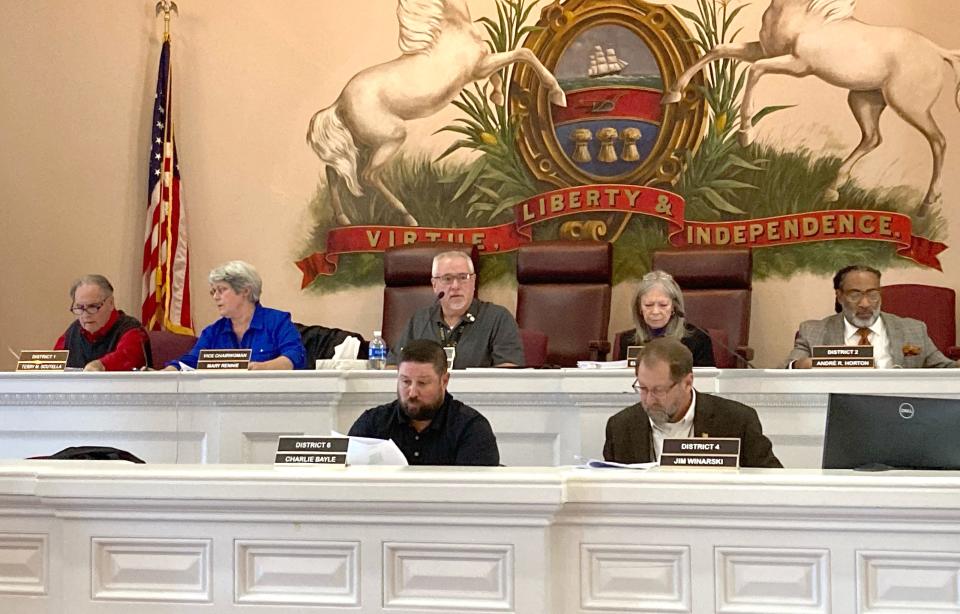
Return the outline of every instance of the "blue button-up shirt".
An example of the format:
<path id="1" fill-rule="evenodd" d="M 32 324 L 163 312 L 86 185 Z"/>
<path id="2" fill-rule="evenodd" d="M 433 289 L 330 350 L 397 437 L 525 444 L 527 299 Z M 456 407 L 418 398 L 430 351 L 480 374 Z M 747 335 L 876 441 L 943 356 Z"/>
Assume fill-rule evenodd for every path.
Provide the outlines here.
<path id="1" fill-rule="evenodd" d="M 306 353 L 299 332 L 293 324 L 290 313 L 265 307 L 257 303 L 248 329 L 239 341 L 234 333 L 231 320 L 225 317 L 221 318 L 204 329 L 192 350 L 177 360 L 171 361 L 167 364 L 179 367 L 180 362 L 196 369 L 200 351 L 207 349 L 252 349 L 251 362 L 264 362 L 284 355 L 292 362 L 295 369 L 301 369 L 305 367 Z"/>

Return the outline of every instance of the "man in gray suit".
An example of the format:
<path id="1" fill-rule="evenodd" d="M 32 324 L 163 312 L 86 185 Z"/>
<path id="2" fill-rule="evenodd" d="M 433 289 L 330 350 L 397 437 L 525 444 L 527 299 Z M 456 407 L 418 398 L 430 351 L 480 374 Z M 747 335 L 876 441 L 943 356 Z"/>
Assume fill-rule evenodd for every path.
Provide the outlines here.
<path id="1" fill-rule="evenodd" d="M 640 401 L 612 416 L 607 422 L 604 455 L 605 460 L 626 463 L 641 463 L 659 460 L 664 439 L 700 437 L 737 438 L 741 439 L 740 462 L 741 467 L 783 467 L 772 451 L 772 444 L 763 434 L 756 410 L 740 403 L 697 391 L 693 387 L 692 354 L 678 339 L 661 336 L 645 344 L 638 358 L 634 388 L 640 395 Z"/>
<path id="2" fill-rule="evenodd" d="M 880 272 L 872 267 L 853 264 L 838 271 L 833 280 L 836 297 L 836 314 L 823 319 L 802 322 L 795 338 L 795 345 L 785 365 L 790 368 L 810 368 L 812 364 L 811 356 L 813 346 L 836 345 L 873 345 L 875 363 L 878 368 L 902 367 L 909 368 L 939 368 L 960 366 L 942 354 L 928 336 L 925 324 L 917 320 L 897 316 L 881 311 Z"/>

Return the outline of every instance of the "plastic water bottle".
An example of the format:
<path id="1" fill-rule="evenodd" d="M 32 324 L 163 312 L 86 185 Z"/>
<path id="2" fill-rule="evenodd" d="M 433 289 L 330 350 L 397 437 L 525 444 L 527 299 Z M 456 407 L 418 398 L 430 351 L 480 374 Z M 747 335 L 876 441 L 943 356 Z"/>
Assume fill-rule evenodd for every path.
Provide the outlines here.
<path id="1" fill-rule="evenodd" d="M 382 331 L 374 331 L 374 336 L 369 345 L 368 356 L 368 364 L 370 369 L 377 370 L 382 370 L 385 368 L 387 355 L 387 347 L 382 335 Z"/>

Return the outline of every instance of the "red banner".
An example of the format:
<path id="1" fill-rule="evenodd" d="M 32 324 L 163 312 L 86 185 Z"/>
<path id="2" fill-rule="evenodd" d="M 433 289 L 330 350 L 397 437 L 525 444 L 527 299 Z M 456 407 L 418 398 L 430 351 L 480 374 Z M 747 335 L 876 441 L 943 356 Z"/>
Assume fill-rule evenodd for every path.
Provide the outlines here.
<path id="1" fill-rule="evenodd" d="M 910 217 L 900 213 L 863 210 L 828 210 L 740 221 L 712 222 L 686 221 L 684 217 L 685 202 L 677 194 L 651 187 L 614 184 L 598 184 L 571 187 L 544 193 L 516 205 L 514 222 L 496 226 L 464 228 L 443 228 L 376 226 L 350 226 L 331 229 L 327 236 L 327 251 L 313 254 L 296 263 L 303 273 L 302 287 L 308 286 L 317 276 L 335 274 L 340 253 L 383 252 L 388 247 L 424 242 L 447 241 L 477 245 L 482 254 L 510 252 L 531 239 L 531 226 L 548 220 L 588 213 L 613 212 L 651 216 L 667 222 L 669 242 L 676 247 L 745 247 L 754 248 L 844 239 L 871 240 L 895 243 L 897 255 L 942 271 L 937 255 L 947 248 L 945 244 L 913 236 Z"/>
<path id="2" fill-rule="evenodd" d="M 556 127 L 570 122 L 614 119 L 637 119 L 659 125 L 663 118 L 662 92 L 656 90 L 612 88 L 595 88 L 566 92 L 567 105 L 563 107 L 552 106 L 552 116 Z"/>
<path id="3" fill-rule="evenodd" d="M 938 270 L 943 270 L 936 256 L 947 248 L 945 244 L 912 235 L 912 224 L 909 216 L 894 212 L 859 210 L 827 210 L 732 222 L 709 223 L 692 221 L 687 222 L 682 233 L 671 233 L 670 243 L 678 247 L 747 247 L 754 248 L 782 245 L 848 239 L 881 241 L 895 243 L 898 255 Z"/>
<path id="4" fill-rule="evenodd" d="M 333 275 L 336 271 L 340 255 L 347 253 L 377 253 L 397 245 L 443 241 L 468 244 L 477 244 L 483 253 L 497 253 L 515 250 L 522 243 L 530 240 L 530 236 L 513 224 L 508 223 L 497 226 L 465 228 L 445 228 L 378 226 L 352 226 L 335 228 L 328 231 L 325 252 L 317 252 L 295 263 L 303 273 L 302 288 L 307 287 L 318 275 Z"/>
<path id="5" fill-rule="evenodd" d="M 525 229 L 535 224 L 560 217 L 587 213 L 606 212 L 636 213 L 655 217 L 665 220 L 671 228 L 670 234 L 681 231 L 683 227 L 684 200 L 679 196 L 667 191 L 643 186 L 610 184 L 596 184 L 561 189 L 541 194 L 516 205 L 514 210 L 516 227 Z"/>

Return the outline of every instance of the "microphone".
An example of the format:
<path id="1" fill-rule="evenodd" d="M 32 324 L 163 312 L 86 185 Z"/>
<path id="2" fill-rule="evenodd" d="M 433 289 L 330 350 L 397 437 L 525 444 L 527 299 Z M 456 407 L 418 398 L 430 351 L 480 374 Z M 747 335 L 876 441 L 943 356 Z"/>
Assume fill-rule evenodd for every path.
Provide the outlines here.
<path id="1" fill-rule="evenodd" d="M 140 371 L 153 370 L 153 367 L 151 358 L 147 351 L 147 343 L 149 343 L 149 337 L 145 340 L 141 338 L 140 345 L 141 351 L 145 360 L 144 364 Z"/>
<path id="2" fill-rule="evenodd" d="M 445 296 L 446 292 L 442 290 L 436 294 L 433 302 L 430 307 L 430 312 L 433 313 L 433 308 L 439 308 L 442 315 L 442 307 L 440 303 L 441 299 Z"/>
<path id="3" fill-rule="evenodd" d="M 740 354 L 739 350 L 726 343 L 720 343 L 721 347 L 734 356 L 739 361 L 741 361 L 746 364 L 748 369 L 755 369 L 756 367 L 748 360 L 744 356 Z M 685 311 L 675 308 L 674 313 L 677 317 L 685 319 L 685 323 L 695 329 L 707 335 L 710 339 L 712 344 L 718 341 L 712 337 L 709 332 L 686 319 Z"/>

